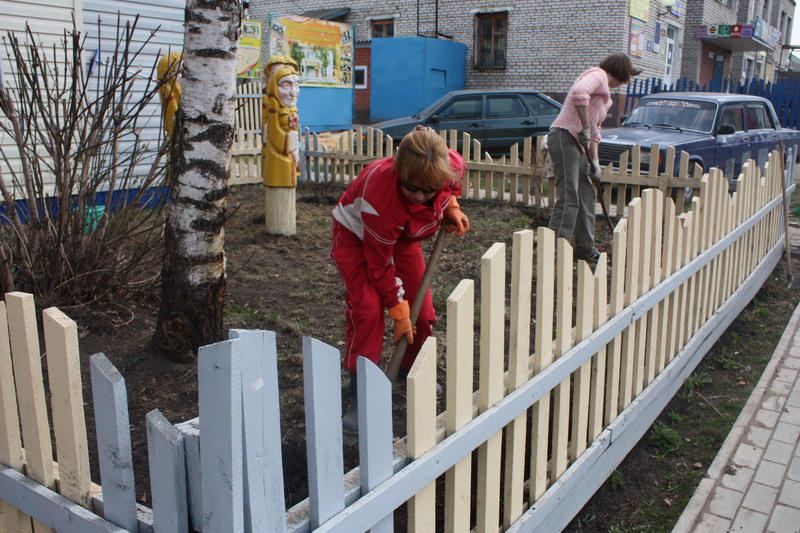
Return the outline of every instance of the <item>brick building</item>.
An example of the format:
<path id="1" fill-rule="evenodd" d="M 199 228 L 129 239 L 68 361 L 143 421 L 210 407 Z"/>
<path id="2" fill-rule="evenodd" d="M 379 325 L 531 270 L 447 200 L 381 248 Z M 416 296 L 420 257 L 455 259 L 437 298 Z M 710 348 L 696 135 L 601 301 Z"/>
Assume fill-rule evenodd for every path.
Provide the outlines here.
<path id="1" fill-rule="evenodd" d="M 497 88 L 520 87 L 536 88 L 561 101 L 576 77 L 585 69 L 596 64 L 610 52 L 627 52 L 645 77 L 656 77 L 672 83 L 679 78 L 689 78 L 703 83 L 713 76 L 739 80 L 743 74 L 773 80 L 780 62 L 789 63 L 789 52 L 781 59 L 782 45 L 791 29 L 795 0 L 678 0 L 669 9 L 660 0 L 579 0 L 563 1 L 523 0 L 463 0 L 458 2 L 439 0 L 396 0 L 389 2 L 365 0 L 251 0 L 249 18 L 267 21 L 270 13 L 301 15 L 320 18 L 331 16 L 352 26 L 357 44 L 354 116 L 356 123 L 368 115 L 370 77 L 369 48 L 372 38 L 423 36 L 454 40 L 466 44 L 465 88 Z M 722 25 L 753 25 L 758 21 L 762 36 L 698 37 L 698 27 L 718 29 Z M 764 37 L 765 30 L 767 37 L 784 32 L 771 46 Z M 615 92 L 616 102 L 625 97 L 623 87 Z M 611 116 L 618 116 L 618 105 L 612 108 Z"/>

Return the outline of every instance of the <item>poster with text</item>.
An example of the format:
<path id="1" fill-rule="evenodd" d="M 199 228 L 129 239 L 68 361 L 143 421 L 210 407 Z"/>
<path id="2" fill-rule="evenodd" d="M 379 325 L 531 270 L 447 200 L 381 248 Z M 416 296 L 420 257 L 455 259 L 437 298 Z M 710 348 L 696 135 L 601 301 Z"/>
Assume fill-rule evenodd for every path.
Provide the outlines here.
<path id="1" fill-rule="evenodd" d="M 644 34 L 646 23 L 640 20 L 631 17 L 630 22 L 629 45 L 629 55 L 641 57 L 643 55 L 644 41 Z"/>
<path id="2" fill-rule="evenodd" d="M 241 25 L 241 29 L 237 54 L 237 78 L 259 79 L 262 69 L 261 53 L 262 35 L 262 23 L 258 21 L 246 20 L 242 20 Z"/>
<path id="3" fill-rule="evenodd" d="M 347 24 L 297 16 L 271 15 L 269 31 L 269 56 L 280 54 L 290 55 L 298 64 L 300 69 L 300 85 L 339 88 L 352 88 L 353 74 L 354 46 L 351 27 Z"/>

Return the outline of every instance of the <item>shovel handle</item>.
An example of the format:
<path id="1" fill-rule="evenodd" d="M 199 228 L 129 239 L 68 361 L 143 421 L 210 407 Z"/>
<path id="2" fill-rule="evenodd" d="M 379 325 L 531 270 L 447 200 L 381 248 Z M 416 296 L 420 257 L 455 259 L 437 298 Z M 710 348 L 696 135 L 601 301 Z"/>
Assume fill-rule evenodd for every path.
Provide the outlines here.
<path id="1" fill-rule="evenodd" d="M 614 229 L 614 225 L 610 218 L 603 193 L 602 186 L 600 183 L 596 184 L 592 183 L 595 185 L 597 197 L 601 206 L 604 218 L 609 227 L 610 231 L 613 233 Z M 588 143 L 586 144 L 582 144 L 581 146 L 585 152 L 589 167 L 589 170 L 593 173 L 595 172 L 600 173 L 600 169 L 591 156 Z"/>
<path id="2" fill-rule="evenodd" d="M 421 281 L 410 310 L 410 320 L 413 327 L 416 323 L 420 311 L 426 294 L 430 285 L 431 279 L 445 242 L 445 238 L 447 234 L 445 224 L 443 223 L 438 233 L 432 249 L 424 272 Z M 404 334 L 398 342 L 387 366 L 386 375 L 391 383 L 395 383 L 399 368 L 408 345 L 406 336 Z"/>

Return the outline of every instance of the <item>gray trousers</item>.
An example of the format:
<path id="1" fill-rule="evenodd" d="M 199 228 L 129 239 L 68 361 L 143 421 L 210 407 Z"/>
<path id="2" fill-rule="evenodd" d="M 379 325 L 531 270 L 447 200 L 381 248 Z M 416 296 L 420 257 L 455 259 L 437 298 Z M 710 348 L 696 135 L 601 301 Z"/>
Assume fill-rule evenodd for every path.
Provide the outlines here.
<path id="1" fill-rule="evenodd" d="M 586 156 L 580 148 L 576 139 L 565 129 L 552 129 L 548 135 L 548 148 L 554 171 L 556 191 L 556 200 L 551 212 L 548 227 L 555 232 L 557 238 L 572 239 L 574 232 L 575 240 L 575 256 L 586 257 L 597 251 L 594 242 L 596 194 L 594 186 L 588 175 L 588 165 Z"/>

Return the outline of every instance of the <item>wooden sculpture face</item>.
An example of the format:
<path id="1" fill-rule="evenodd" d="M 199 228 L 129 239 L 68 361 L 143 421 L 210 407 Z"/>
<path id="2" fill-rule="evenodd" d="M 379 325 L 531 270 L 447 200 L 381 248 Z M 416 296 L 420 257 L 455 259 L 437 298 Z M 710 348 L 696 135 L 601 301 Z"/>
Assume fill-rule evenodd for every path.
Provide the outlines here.
<path id="1" fill-rule="evenodd" d="M 299 76 L 295 74 L 290 74 L 280 79 L 277 86 L 278 97 L 282 104 L 288 107 L 296 107 L 299 94 Z"/>

